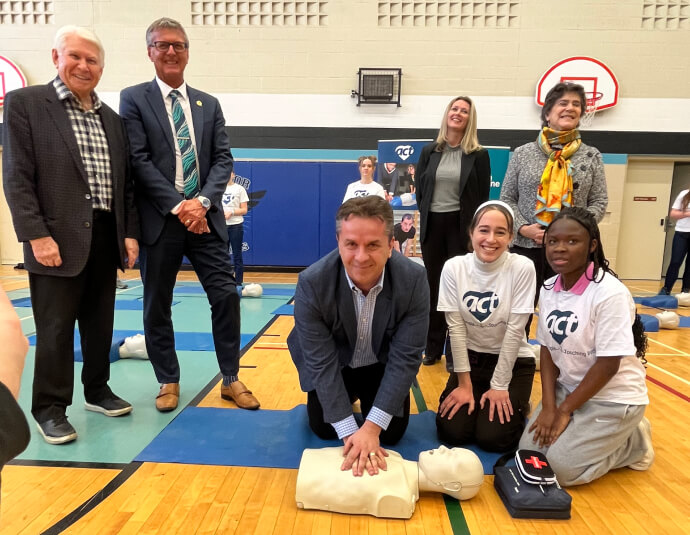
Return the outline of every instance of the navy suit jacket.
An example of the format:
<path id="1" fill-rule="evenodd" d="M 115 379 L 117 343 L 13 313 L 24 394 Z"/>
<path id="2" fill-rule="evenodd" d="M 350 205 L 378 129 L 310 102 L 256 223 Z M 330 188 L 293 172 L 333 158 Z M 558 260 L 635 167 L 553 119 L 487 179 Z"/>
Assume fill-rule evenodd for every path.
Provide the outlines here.
<path id="1" fill-rule="evenodd" d="M 334 250 L 300 274 L 295 295 L 295 326 L 288 338 L 288 345 L 299 375 L 302 390 L 307 392 L 315 389 L 323 408 L 325 421 L 331 424 L 352 415 L 352 408 L 340 371 L 351 362 L 357 339 L 357 323 L 353 297 L 338 250 Z M 429 291 L 425 269 L 393 250 L 391 258 L 386 262 L 383 288 L 377 297 L 372 326 L 372 349 L 378 360 L 385 365 L 385 371 L 373 405 L 391 415 L 401 415 L 404 401 L 418 371 L 425 346 L 429 317 Z"/>
<path id="2" fill-rule="evenodd" d="M 143 244 L 152 245 L 159 238 L 167 215 L 184 197 L 175 188 L 175 176 L 176 166 L 174 137 L 160 88 L 155 80 L 124 89 L 120 97 L 120 114 L 124 121 L 130 140 L 131 163 L 136 187 L 136 200 L 141 220 Z M 221 203 L 221 199 L 233 167 L 233 160 L 229 142 L 225 129 L 225 120 L 218 100 L 210 95 L 187 86 L 187 90 L 193 121 L 195 144 L 199 168 L 200 195 L 209 198 L 212 206 L 206 214 L 210 229 L 226 242 L 228 238 Z"/>
<path id="3" fill-rule="evenodd" d="M 26 269 L 37 274 L 70 277 L 78 275 L 84 268 L 88 259 L 92 234 L 93 206 L 88 178 L 74 132 L 63 104 L 59 99 L 51 81 L 46 85 L 32 86 L 7 93 L 4 104 L 3 154 L 3 183 L 18 240 L 24 243 L 24 256 Z M 139 224 L 133 197 L 134 191 L 130 173 L 126 133 L 121 118 L 103 102 L 99 112 L 108 142 L 111 168 L 112 188 L 112 211 L 116 220 L 119 268 L 124 269 L 124 237 L 139 239 Z M 58 245 L 63 264 L 58 267 L 44 266 L 36 261 L 29 240 L 52 236 Z"/>

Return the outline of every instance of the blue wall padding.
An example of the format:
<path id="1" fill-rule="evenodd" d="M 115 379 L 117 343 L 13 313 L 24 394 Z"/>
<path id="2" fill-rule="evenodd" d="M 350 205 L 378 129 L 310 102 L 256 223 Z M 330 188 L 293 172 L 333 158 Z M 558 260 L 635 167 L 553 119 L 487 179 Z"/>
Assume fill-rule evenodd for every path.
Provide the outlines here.
<path id="1" fill-rule="evenodd" d="M 182 351 L 215 351 L 212 334 L 201 332 L 175 332 L 175 349 Z M 125 338 L 139 333 L 143 334 L 142 331 L 130 330 L 115 330 L 113 333 L 113 345 L 111 348 L 111 362 L 119 358 L 119 354 L 117 350 Z M 80 339 L 78 330 L 75 330 L 74 343 L 75 361 L 82 361 Z M 241 348 L 244 348 L 253 338 L 255 334 L 241 334 Z M 31 346 L 36 344 L 36 335 L 31 335 L 28 339 Z M 117 354 L 117 358 L 113 358 L 113 350 Z"/>
<path id="2" fill-rule="evenodd" d="M 139 298 L 135 299 L 116 299 L 115 304 L 115 310 L 143 310 L 143 300 Z M 16 307 L 32 307 L 30 296 L 18 299 L 12 300 L 12 304 Z M 179 304 L 179 301 L 172 301 L 172 306 Z"/>
<path id="3" fill-rule="evenodd" d="M 286 304 L 275 309 L 272 313 L 276 315 L 294 315 L 294 305 L 290 305 Z"/>
<path id="4" fill-rule="evenodd" d="M 659 323 L 658 319 L 654 316 L 646 314 L 640 314 L 641 320 L 643 324 L 645 332 L 659 332 Z"/>
<path id="5" fill-rule="evenodd" d="M 638 301 L 641 305 L 649 307 L 667 309 L 674 309 L 678 308 L 678 302 L 676 297 L 668 295 L 657 295 L 655 296 L 642 298 Z"/>
<path id="6" fill-rule="evenodd" d="M 309 428 L 305 405 L 300 405 L 288 411 L 261 410 L 256 412 L 233 409 L 187 407 L 134 459 L 141 462 L 168 462 L 190 464 L 242 466 L 297 469 L 304 448 L 320 448 L 343 445 L 339 440 L 324 441 L 315 436 Z M 406 459 L 417 461 L 420 452 L 438 447 L 439 443 L 436 433 L 435 412 L 426 411 L 420 414 L 410 415 L 409 426 L 401 441 L 391 449 L 398 452 Z M 488 453 L 473 446 L 467 446 L 481 458 L 486 475 L 492 473 L 493 466 L 500 454 Z"/>

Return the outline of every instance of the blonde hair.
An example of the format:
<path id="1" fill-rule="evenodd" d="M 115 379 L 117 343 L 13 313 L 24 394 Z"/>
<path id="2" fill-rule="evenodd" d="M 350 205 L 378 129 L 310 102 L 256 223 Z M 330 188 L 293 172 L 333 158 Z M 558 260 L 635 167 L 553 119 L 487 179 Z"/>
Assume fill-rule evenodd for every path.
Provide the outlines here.
<path id="1" fill-rule="evenodd" d="M 447 106 L 443 115 L 442 121 L 436 141 L 437 146 L 435 150 L 441 152 L 445 149 L 446 144 L 448 143 L 447 134 L 447 117 L 453 104 L 459 100 L 466 102 L 470 107 L 470 112 L 466 128 L 460 144 L 463 152 L 467 154 L 480 150 L 483 147 L 478 143 L 477 130 L 477 119 L 475 106 L 469 96 L 459 96 L 452 99 Z"/>

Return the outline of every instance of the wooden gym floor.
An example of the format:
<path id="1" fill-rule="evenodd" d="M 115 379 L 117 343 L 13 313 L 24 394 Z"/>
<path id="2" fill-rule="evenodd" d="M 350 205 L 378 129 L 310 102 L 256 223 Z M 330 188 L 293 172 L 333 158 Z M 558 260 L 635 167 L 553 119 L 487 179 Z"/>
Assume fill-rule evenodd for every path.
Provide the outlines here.
<path id="1" fill-rule="evenodd" d="M 690 526 L 690 480 L 688 466 L 690 459 L 690 328 L 650 333 L 647 374 L 651 403 L 646 413 L 652 424 L 656 461 L 647 473 L 620 469 L 589 485 L 568 489 L 573 498 L 572 517 L 569 521 L 515 520 L 509 516 L 492 487 L 492 476 L 486 476 L 483 488 L 474 499 L 461 503 L 435 495 L 422 494 L 412 519 L 405 521 L 297 510 L 294 500 L 296 469 L 284 469 L 145 462 L 83 462 L 18 459 L 2 471 L 2 496 L 0 504 L 0 534 L 68 533 L 73 534 L 159 533 L 315 535 L 330 534 L 395 534 L 598 533 L 646 533 L 663 534 L 688 533 Z M 287 352 L 286 338 L 293 325 L 292 316 L 276 316 L 253 340 L 242 356 L 242 378 L 262 402 L 262 410 L 288 410 L 306 401 L 306 395 L 299 390 L 296 372 Z M 427 409 L 434 410 L 446 379 L 444 364 L 421 368 L 417 379 Z M 216 378 L 191 396 L 190 405 L 236 410 L 233 404 L 220 400 Z M 3 266 L 0 270 L 0 283 L 10 295 L 28 288 L 26 273 Z M 245 281 L 295 285 L 296 274 L 246 273 Z M 629 281 L 628 286 L 634 295 L 654 295 L 660 286 L 657 281 Z M 156 388 L 149 369 L 148 385 L 141 402 L 152 406 Z M 22 397 L 29 395 L 32 371 L 29 365 L 24 372 Z M 539 400 L 540 385 L 536 376 L 532 394 L 533 404 Z M 132 286 L 139 285 L 138 272 L 130 271 L 126 276 Z M 193 272 L 181 272 L 179 281 L 196 281 Z M 79 428 L 81 442 L 96 440 Z M 25 334 L 32 333 L 33 321 L 27 317 Z M 148 408 L 135 402 L 135 412 L 145 413 Z M 690 309 L 678 309 L 680 315 L 690 315 Z M 121 436 L 122 444 L 134 439 L 130 436 Z M 413 412 L 423 409 L 413 401 Z M 640 308 L 640 312 L 652 314 L 656 311 Z"/>

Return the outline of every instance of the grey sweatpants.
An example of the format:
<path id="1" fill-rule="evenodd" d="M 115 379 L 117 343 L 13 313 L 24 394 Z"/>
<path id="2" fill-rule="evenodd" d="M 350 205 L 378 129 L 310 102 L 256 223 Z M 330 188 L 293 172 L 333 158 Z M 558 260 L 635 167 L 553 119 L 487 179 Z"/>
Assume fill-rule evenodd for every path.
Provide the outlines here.
<path id="1" fill-rule="evenodd" d="M 540 451 L 545 454 L 561 485 L 570 486 L 588 483 L 602 476 L 611 470 L 629 465 L 642 459 L 646 452 L 644 440 L 637 427 L 644 415 L 646 405 L 630 405 L 589 400 L 573 413 L 570 423 L 552 446 L 541 448 L 534 442 L 529 429 L 542 410 L 541 402 L 532 414 L 520 440 L 519 448 Z M 567 390 L 557 382 L 556 389 L 556 404 L 560 405 L 568 394 Z"/>

